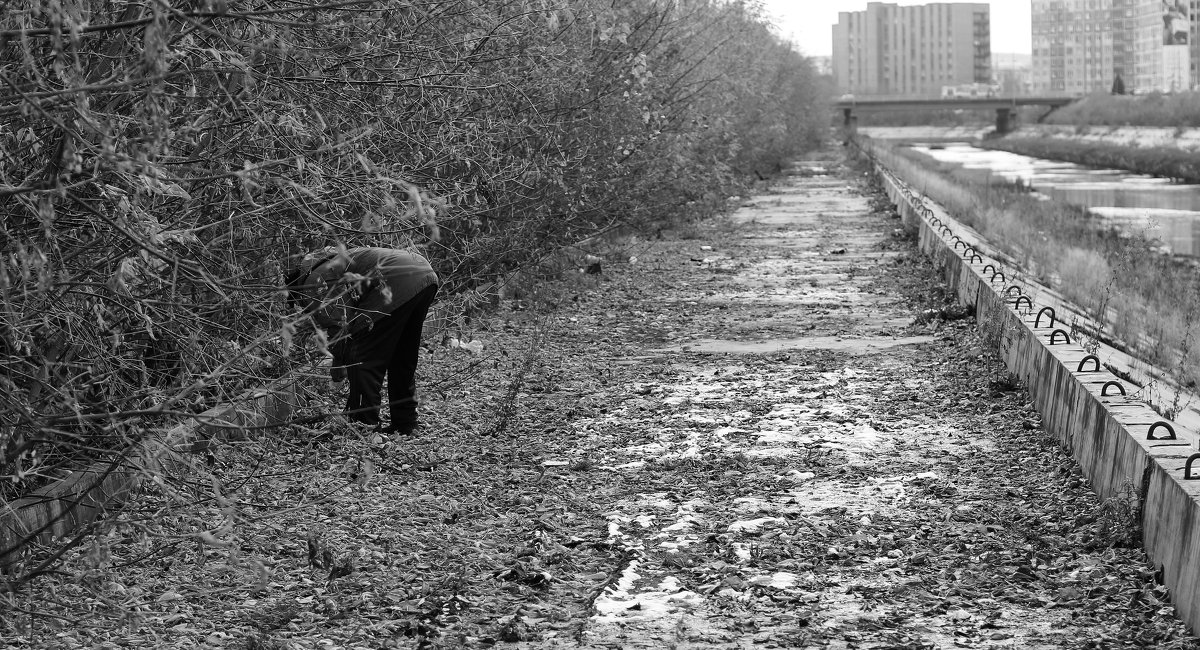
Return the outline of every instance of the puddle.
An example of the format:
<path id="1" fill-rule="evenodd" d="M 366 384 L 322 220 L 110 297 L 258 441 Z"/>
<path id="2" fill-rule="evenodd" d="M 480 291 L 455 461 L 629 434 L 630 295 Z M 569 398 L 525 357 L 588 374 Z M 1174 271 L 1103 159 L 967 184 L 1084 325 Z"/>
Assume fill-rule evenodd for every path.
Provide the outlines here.
<path id="1" fill-rule="evenodd" d="M 787 572 L 777 572 L 773 574 L 760 576 L 751 579 L 747 581 L 754 585 L 782 590 L 791 588 L 795 586 L 799 580 L 799 576 L 793 573 Z"/>
<path id="2" fill-rule="evenodd" d="M 703 601 L 703 597 L 684 588 L 675 576 L 665 576 L 657 585 L 637 585 L 642 577 L 637 571 L 640 565 L 639 560 L 632 560 L 615 583 L 594 600 L 594 607 L 597 613 L 592 620 L 598 623 L 614 623 L 642 619 L 656 619 L 668 616 L 680 610 L 690 610 Z"/>

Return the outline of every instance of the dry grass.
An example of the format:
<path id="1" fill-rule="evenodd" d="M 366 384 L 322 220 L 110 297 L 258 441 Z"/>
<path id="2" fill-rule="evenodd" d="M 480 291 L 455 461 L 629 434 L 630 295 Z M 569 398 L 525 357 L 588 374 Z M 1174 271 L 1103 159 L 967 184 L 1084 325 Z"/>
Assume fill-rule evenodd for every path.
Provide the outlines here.
<path id="1" fill-rule="evenodd" d="M 1106 298 L 1114 278 L 1113 269 L 1098 251 L 1069 247 L 1062 251 L 1056 269 L 1058 273 L 1054 283 L 1060 287 L 1071 287 L 1075 303 L 1085 309 L 1088 314 L 1095 318 L 1102 317 L 1106 309 Z"/>
<path id="2" fill-rule="evenodd" d="M 1052 124 L 1123 126 L 1135 125 L 1140 126 L 1189 127 L 1200 126 L 1200 92 L 1191 91 L 1170 94 L 1154 93 L 1143 95 L 1113 95 L 1106 93 L 1095 93 L 1050 114 L 1045 121 Z"/>
<path id="3" fill-rule="evenodd" d="M 1169 372 L 1174 381 L 1187 388 L 1200 384 L 1200 358 L 1193 349 L 1194 321 L 1200 299 L 1200 279 L 1191 267 L 1158 252 L 1156 245 L 1137 234 L 1120 234 L 1088 216 L 1083 208 L 1032 197 L 1022 188 L 981 179 L 979 173 L 954 169 L 912 150 L 871 143 L 871 152 L 914 188 L 946 207 L 954 217 L 972 227 L 1014 260 L 1027 273 L 1086 310 L 1103 326 L 1105 338 L 1127 346 L 1127 352 Z"/>
<path id="4" fill-rule="evenodd" d="M 1200 181 L 1200 155 L 1190 151 L 1165 147 L 1141 147 L 1100 142 L 1084 142 L 1062 138 L 1005 137 L 980 143 L 985 148 L 1006 151 L 1036 157 L 1102 167 L 1110 167 L 1192 182 Z"/>

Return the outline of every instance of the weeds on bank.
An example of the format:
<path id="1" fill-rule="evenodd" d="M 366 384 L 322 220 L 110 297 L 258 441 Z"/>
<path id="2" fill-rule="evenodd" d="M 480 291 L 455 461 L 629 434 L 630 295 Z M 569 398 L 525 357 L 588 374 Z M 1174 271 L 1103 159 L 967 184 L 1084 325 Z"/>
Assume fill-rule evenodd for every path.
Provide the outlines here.
<path id="1" fill-rule="evenodd" d="M 1189 389 L 1200 383 L 1200 358 L 1192 342 L 1192 325 L 1200 297 L 1200 280 L 1195 269 L 1158 252 L 1154 243 L 1139 235 L 1130 235 L 1102 225 L 1082 208 L 1030 195 L 1024 188 L 997 183 L 976 171 L 955 169 L 912 150 L 871 143 L 871 152 L 906 182 L 946 208 L 952 216 L 979 232 L 1037 281 L 1051 287 L 1080 307 L 1107 331 L 1086 333 L 1088 337 L 1099 338 L 1171 373 L 1172 380 Z"/>
<path id="2" fill-rule="evenodd" d="M 1200 127 L 1200 92 L 1182 92 L 1166 94 L 1157 92 L 1144 95 L 1114 95 L 1102 92 L 1089 95 L 1046 116 L 1045 122 L 1052 124 L 1077 125 L 1122 126 Z"/>
<path id="3" fill-rule="evenodd" d="M 1164 147 L 1141 147 L 1100 142 L 1086 142 L 1061 138 L 1010 137 L 985 141 L 979 145 L 984 148 L 1011 152 L 1023 155 L 1082 164 L 1130 170 L 1135 172 L 1192 182 L 1200 181 L 1200 157 L 1195 152 Z"/>
<path id="4" fill-rule="evenodd" d="M 1120 491 L 1102 502 L 1097 510 L 1096 519 L 1096 535 L 1093 541 L 1102 546 L 1124 548 L 1138 548 L 1141 543 L 1140 502 L 1137 490 L 1131 481 L 1125 481 Z"/>

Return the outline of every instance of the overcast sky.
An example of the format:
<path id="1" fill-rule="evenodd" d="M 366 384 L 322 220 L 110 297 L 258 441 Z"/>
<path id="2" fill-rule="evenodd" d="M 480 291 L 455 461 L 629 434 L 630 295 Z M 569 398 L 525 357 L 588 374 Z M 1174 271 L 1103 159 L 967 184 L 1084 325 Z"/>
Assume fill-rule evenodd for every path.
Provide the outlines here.
<path id="1" fill-rule="evenodd" d="M 838 13 L 842 11 L 864 11 L 869 0 L 762 0 L 768 11 L 776 17 L 782 35 L 796 43 L 804 54 L 815 56 L 827 56 L 832 54 L 832 26 L 838 22 Z M 991 30 L 992 52 L 997 53 L 1031 53 L 1031 0 L 975 0 L 991 5 Z M 904 5 L 932 4 L 931 0 L 893 0 L 893 4 Z"/>

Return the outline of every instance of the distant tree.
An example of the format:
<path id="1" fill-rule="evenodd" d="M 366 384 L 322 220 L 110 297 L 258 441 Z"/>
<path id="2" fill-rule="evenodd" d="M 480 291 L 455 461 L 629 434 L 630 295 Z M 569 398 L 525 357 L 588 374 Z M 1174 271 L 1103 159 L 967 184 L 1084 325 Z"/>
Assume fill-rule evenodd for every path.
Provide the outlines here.
<path id="1" fill-rule="evenodd" d="M 1126 94 L 1126 90 L 1125 85 L 1121 76 L 1118 74 L 1116 74 L 1114 80 L 1111 93 L 1114 95 L 1122 95 Z"/>

